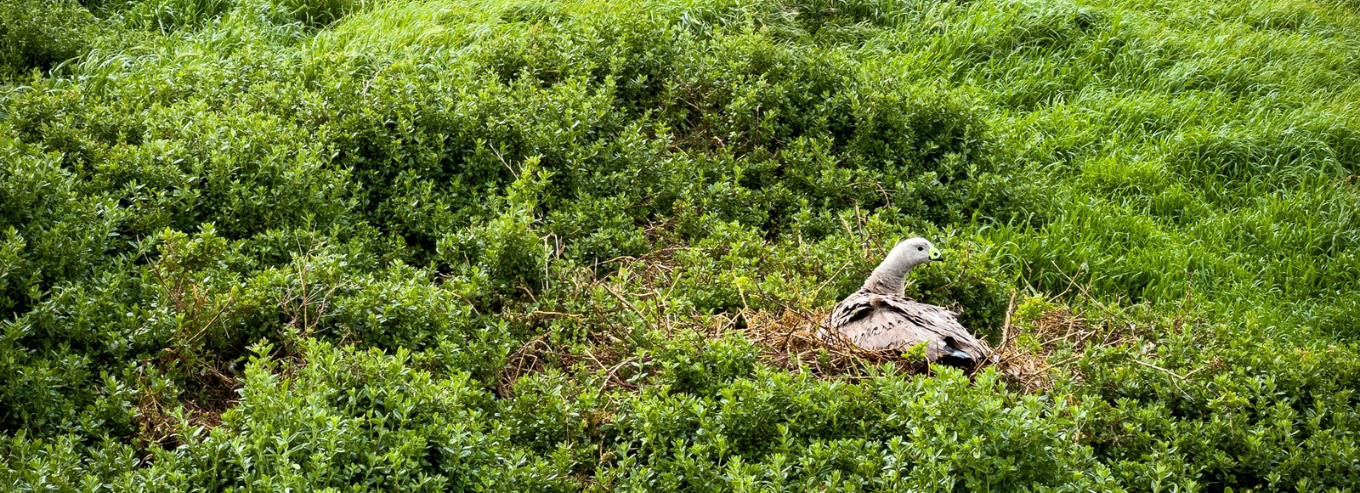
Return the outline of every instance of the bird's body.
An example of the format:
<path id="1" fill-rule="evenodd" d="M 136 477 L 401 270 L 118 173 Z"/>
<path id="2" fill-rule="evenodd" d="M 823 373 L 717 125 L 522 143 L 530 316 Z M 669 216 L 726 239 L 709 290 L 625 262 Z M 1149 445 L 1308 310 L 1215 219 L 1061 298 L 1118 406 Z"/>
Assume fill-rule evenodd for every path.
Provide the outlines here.
<path id="1" fill-rule="evenodd" d="M 905 275 L 917 265 L 941 259 L 939 252 L 924 239 L 914 238 L 899 243 L 867 280 L 862 288 L 849 296 L 836 305 L 827 321 L 828 326 L 849 342 L 865 350 L 905 350 L 926 342 L 926 357 L 931 362 L 971 368 L 986 359 L 990 352 L 986 345 L 972 336 L 957 320 L 957 314 L 945 308 L 909 300 L 903 296 Z"/>

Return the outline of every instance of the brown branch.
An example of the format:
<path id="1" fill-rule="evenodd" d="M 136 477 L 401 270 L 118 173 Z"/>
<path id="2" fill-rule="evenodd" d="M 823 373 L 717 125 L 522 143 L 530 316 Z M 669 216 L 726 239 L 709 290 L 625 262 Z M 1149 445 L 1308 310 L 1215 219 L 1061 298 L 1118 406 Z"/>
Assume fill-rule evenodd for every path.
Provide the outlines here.
<path id="1" fill-rule="evenodd" d="M 606 284 L 600 284 L 605 290 L 617 299 L 626 307 L 640 318 L 646 328 L 651 329 L 652 327 L 644 314 L 638 308 L 615 291 Z"/>
<path id="2" fill-rule="evenodd" d="M 1075 281 L 1072 277 L 1068 275 L 1057 265 L 1055 261 L 1049 261 L 1061 275 L 1068 279 L 1072 286 L 1076 287 L 1094 303 L 1109 315 L 1116 316 L 1119 314 L 1106 306 L 1090 293 L 1086 288 Z"/>
<path id="3" fill-rule="evenodd" d="M 1187 381 L 1188 377 L 1180 375 L 1170 370 L 1148 363 L 1138 360 L 1131 360 L 1132 362 L 1140 365 L 1146 367 L 1160 371 L 1165 373 L 1178 379 L 1182 381 Z"/>

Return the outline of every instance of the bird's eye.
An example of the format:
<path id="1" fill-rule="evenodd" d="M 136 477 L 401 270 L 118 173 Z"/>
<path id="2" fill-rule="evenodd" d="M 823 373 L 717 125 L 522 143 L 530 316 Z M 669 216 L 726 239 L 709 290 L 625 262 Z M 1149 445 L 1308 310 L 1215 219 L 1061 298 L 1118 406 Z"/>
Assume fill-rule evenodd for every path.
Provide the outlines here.
<path id="1" fill-rule="evenodd" d="M 923 251 L 924 249 L 923 247 L 919 247 L 918 245 L 918 251 Z"/>

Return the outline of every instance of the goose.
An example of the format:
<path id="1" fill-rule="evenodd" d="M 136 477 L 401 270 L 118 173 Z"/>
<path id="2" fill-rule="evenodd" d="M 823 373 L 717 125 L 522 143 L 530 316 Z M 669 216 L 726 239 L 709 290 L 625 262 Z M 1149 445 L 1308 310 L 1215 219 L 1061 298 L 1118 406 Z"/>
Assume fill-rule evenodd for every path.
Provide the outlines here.
<path id="1" fill-rule="evenodd" d="M 837 332 L 852 344 L 868 351 L 904 350 L 925 342 L 928 362 L 971 369 L 991 355 L 986 345 L 975 338 L 957 321 L 957 314 L 945 308 L 909 300 L 904 297 L 905 276 L 916 266 L 943 259 L 942 253 L 924 238 L 916 237 L 900 241 L 869 276 L 860 289 L 847 297 L 834 307 L 826 323 L 831 330 Z"/>

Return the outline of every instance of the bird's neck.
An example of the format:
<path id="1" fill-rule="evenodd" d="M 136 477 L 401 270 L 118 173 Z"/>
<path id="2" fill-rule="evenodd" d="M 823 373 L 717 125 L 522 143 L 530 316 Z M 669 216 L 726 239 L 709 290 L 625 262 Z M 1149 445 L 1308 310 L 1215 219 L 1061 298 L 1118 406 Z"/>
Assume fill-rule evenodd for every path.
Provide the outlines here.
<path id="1" fill-rule="evenodd" d="M 890 255 L 869 275 L 862 288 L 873 293 L 887 295 L 904 296 L 904 287 L 905 277 L 915 265 L 906 262 L 894 255 Z"/>

